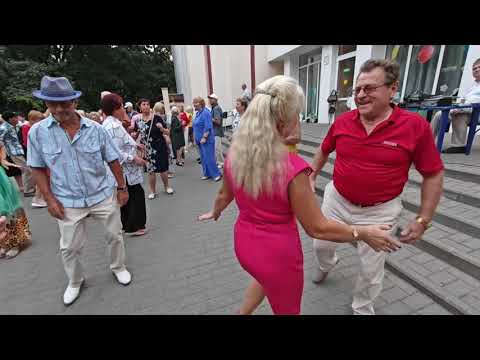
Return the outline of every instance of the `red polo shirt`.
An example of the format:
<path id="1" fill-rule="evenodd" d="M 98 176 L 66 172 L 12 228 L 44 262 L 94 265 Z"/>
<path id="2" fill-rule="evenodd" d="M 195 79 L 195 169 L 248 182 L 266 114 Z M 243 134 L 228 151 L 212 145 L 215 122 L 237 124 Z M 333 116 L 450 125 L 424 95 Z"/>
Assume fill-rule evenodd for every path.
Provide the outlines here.
<path id="1" fill-rule="evenodd" d="M 335 120 L 321 146 L 323 153 L 328 154 L 335 150 L 337 153 L 334 168 L 333 180 L 335 187 L 341 195 L 351 202 L 358 205 L 370 205 L 388 201 L 400 195 L 408 178 L 408 174 L 411 164 L 423 175 L 431 175 L 437 173 L 443 169 L 443 163 L 437 150 L 429 123 L 419 115 L 394 106 L 390 118 L 376 126 L 369 136 L 360 120 L 358 109 L 343 114 Z"/>

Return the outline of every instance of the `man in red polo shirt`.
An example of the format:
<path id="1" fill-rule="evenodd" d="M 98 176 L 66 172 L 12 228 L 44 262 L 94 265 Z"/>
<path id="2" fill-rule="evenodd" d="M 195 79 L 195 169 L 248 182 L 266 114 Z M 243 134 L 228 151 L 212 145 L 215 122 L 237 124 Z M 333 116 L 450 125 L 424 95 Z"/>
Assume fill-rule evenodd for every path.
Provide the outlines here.
<path id="1" fill-rule="evenodd" d="M 402 209 L 400 196 L 408 179 L 408 173 L 412 162 L 423 177 L 420 212 L 403 231 L 400 237 L 401 241 L 410 244 L 420 239 L 429 226 L 442 193 L 443 181 L 443 164 L 434 143 L 433 136 L 427 121 L 417 114 L 403 110 L 392 104 L 391 100 L 398 89 L 399 65 L 386 59 L 379 60 L 371 59 L 362 65 L 354 90 L 354 98 L 357 109 L 343 114 L 336 119 L 315 156 L 312 166 L 314 170 L 310 179 L 313 187 L 317 175 L 325 164 L 331 151 L 337 152 L 334 168 L 333 181 L 326 185 L 322 209 L 325 215 L 340 222 L 355 225 L 378 224 L 396 224 Z M 354 314 L 374 314 L 374 300 L 381 293 L 384 274 L 384 265 L 386 253 L 376 252 L 363 242 L 359 242 L 357 248 L 361 263 L 360 270 L 355 286 L 352 306 Z M 314 249 L 319 265 L 313 278 L 314 283 L 322 282 L 338 261 L 335 251 L 336 243 L 314 239 Z"/>

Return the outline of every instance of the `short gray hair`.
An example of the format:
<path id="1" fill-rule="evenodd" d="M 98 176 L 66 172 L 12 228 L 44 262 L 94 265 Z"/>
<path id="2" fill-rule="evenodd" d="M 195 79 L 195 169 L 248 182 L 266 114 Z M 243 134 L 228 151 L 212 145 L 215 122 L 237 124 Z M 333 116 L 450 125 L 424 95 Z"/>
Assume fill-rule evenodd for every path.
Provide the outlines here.
<path id="1" fill-rule="evenodd" d="M 363 63 L 360 69 L 359 75 L 362 73 L 368 73 L 375 69 L 379 67 L 383 69 L 385 74 L 385 85 L 391 85 L 399 80 L 400 68 L 399 64 L 393 61 L 386 59 L 370 59 Z"/>

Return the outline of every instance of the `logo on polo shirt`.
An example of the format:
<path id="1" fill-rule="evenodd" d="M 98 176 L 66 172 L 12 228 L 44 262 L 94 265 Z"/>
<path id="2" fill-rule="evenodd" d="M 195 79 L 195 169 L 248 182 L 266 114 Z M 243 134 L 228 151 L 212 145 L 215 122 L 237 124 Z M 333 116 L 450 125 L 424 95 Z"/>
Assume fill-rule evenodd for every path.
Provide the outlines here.
<path id="1" fill-rule="evenodd" d="M 387 141 L 383 141 L 383 144 L 388 145 L 394 147 L 398 146 L 396 145 L 398 144 L 393 142 Z"/>

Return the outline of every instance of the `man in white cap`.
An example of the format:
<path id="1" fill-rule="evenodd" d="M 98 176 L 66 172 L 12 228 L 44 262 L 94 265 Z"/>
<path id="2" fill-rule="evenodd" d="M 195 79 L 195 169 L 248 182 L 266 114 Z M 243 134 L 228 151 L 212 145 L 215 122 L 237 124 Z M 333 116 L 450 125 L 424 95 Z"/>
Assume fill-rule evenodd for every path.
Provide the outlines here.
<path id="1" fill-rule="evenodd" d="M 139 114 L 133 108 L 133 104 L 130 102 L 126 102 L 124 107 L 125 107 L 127 115 L 129 117 L 130 121 L 134 115 Z"/>
<path id="2" fill-rule="evenodd" d="M 222 108 L 218 104 L 218 98 L 216 94 L 212 93 L 212 94 L 208 96 L 209 101 L 211 108 L 212 119 L 215 137 L 215 150 L 216 160 L 218 168 L 223 168 L 224 159 L 223 155 L 222 140 L 221 140 L 224 135 L 223 122 L 222 114 L 223 112 Z"/>
<path id="3" fill-rule="evenodd" d="M 33 125 L 28 134 L 28 153 L 27 165 L 31 167 L 37 184 L 47 203 L 49 213 L 57 219 L 60 232 L 60 248 L 65 270 L 69 279 L 69 283 L 63 297 L 64 305 L 70 305 L 77 299 L 84 281 L 83 267 L 80 261 L 81 252 L 86 240 L 86 217 L 101 221 L 107 230 L 106 238 L 110 248 L 110 268 L 118 282 L 123 285 L 128 285 L 131 281 L 131 275 L 125 265 L 125 253 L 120 212 L 120 207 L 126 204 L 129 198 L 124 175 L 119 160 L 119 151 L 104 128 L 99 124 L 79 115 L 76 111 L 77 101 L 82 93 L 73 89 L 68 79 L 62 77 L 56 78 L 44 76 L 41 81 L 41 89 L 33 92 L 33 96 L 44 101 L 50 112 L 49 117 Z M 107 163 L 118 185 L 116 189 L 114 181 L 107 171 Z M 50 181 L 47 176 L 47 168 L 50 172 Z"/>

